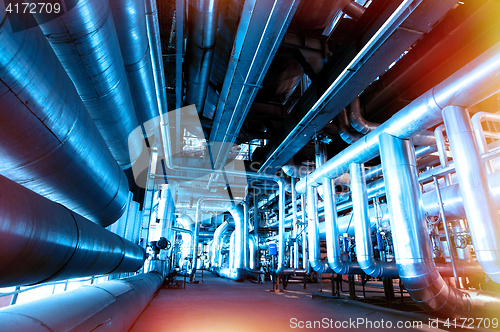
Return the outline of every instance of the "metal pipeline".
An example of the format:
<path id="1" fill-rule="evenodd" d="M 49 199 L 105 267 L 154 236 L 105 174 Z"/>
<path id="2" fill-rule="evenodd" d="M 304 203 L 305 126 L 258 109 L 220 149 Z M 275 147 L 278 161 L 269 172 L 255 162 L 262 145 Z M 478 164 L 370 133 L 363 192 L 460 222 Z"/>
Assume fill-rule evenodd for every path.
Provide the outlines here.
<path id="1" fill-rule="evenodd" d="M 325 179 L 323 185 L 324 191 L 325 227 L 327 251 L 328 262 L 329 270 L 341 274 L 347 274 L 362 273 L 362 271 L 357 263 L 353 262 L 343 262 L 340 253 L 338 219 L 335 201 L 332 188 L 334 187 L 331 179 Z"/>
<path id="2" fill-rule="evenodd" d="M 185 232 L 180 231 L 185 234 L 190 234 L 190 243 L 189 247 L 185 247 L 185 249 L 183 249 L 183 257 L 188 257 L 192 252 L 191 248 L 194 247 L 195 239 L 195 234 L 196 230 L 195 225 L 192 219 L 189 215 L 185 214 L 183 214 L 177 218 L 177 222 L 184 226 L 184 230 L 185 229 L 189 231 Z M 184 241 L 184 236 L 183 239 Z"/>
<path id="3" fill-rule="evenodd" d="M 309 264 L 316 272 L 321 273 L 329 273 L 333 272 L 330 268 L 327 262 L 322 261 L 321 258 L 320 243 L 318 225 L 319 223 L 317 211 L 317 192 L 316 188 L 312 187 L 308 187 L 307 194 L 307 217 L 308 225 L 309 253 Z"/>
<path id="4" fill-rule="evenodd" d="M 188 31 L 189 33 L 186 58 L 187 68 L 186 104 L 189 105 L 195 104 L 198 112 L 202 116 L 208 87 L 214 52 L 216 38 L 218 17 L 218 10 L 217 6 L 218 0 L 195 0 L 189 2 L 189 8 Z"/>
<path id="5" fill-rule="evenodd" d="M 145 257 L 145 252 L 141 247 L 110 232 L 62 206 L 47 199 L 0 175 L 0 240 L 0 251 L 2 255 L 0 266 L 2 273 L 0 277 L 0 287 L 35 284 L 50 281 L 110 273 L 131 272 L 136 271 L 142 267 Z"/>
<path id="6" fill-rule="evenodd" d="M 158 16 L 156 0 L 145 0 L 145 5 L 147 29 L 152 61 L 153 72 L 156 89 L 157 103 L 159 107 L 159 111 L 161 115 L 160 120 L 160 134 L 163 145 L 165 151 L 173 151 L 167 112 L 168 112 L 167 98 L 164 67 L 163 64 L 163 60 Z M 170 160 L 169 154 L 164 154 L 166 160 Z M 176 22 L 177 26 L 182 23 L 182 19 Z M 182 44 L 181 37 L 177 42 Z M 180 50 L 178 55 L 183 54 Z M 176 56 L 176 61 L 178 60 L 178 56 Z"/>
<path id="7" fill-rule="evenodd" d="M 284 173 L 290 177 L 297 178 L 302 178 L 313 172 L 315 168 L 311 166 L 298 165 L 293 162 L 293 157 L 288 163 L 281 168 L 283 172 Z"/>
<path id="8" fill-rule="evenodd" d="M 222 248 L 221 249 L 221 244 L 222 236 L 229 228 L 229 224 L 226 220 L 218 227 L 214 233 L 213 247 L 212 254 L 212 266 L 215 270 L 221 267 L 220 263 L 221 263 L 218 258 L 218 253 L 220 253 Z"/>
<path id="9" fill-rule="evenodd" d="M 0 4 L 0 43 L 3 47 L 0 56 L 0 103 L 2 107 L 0 114 L 0 173 L 45 197 L 57 202 L 105 227 L 116 221 L 126 209 L 128 194 L 128 183 L 126 177 L 117 164 L 79 97 L 71 81 L 40 29 L 36 27 L 13 33 L 4 6 Z"/>
<path id="10" fill-rule="evenodd" d="M 70 77 L 82 100 L 106 142 L 112 154 L 122 168 L 127 170 L 139 157 L 142 150 L 142 138 L 133 131 L 138 125 L 133 103 L 110 7 L 108 1 L 96 0 L 78 1 L 70 11 L 47 22 L 39 24 L 41 28 L 66 71 Z M 35 12 L 34 17 L 41 22 L 45 18 L 40 14 Z"/>
<path id="11" fill-rule="evenodd" d="M 372 240 L 372 231 L 371 224 L 368 212 L 368 199 L 366 190 L 366 186 L 364 170 L 364 165 L 354 163 L 350 165 L 351 181 L 351 185 L 353 208 L 353 215 L 355 231 L 356 249 L 356 253 L 358 264 L 365 273 L 373 277 L 398 277 L 398 272 L 395 263 L 391 263 L 380 261 L 376 261 L 374 256 Z"/>
<path id="12" fill-rule="evenodd" d="M 246 268 L 248 272 L 257 272 L 256 269 L 258 266 L 258 253 L 259 247 L 258 240 L 258 236 L 257 236 L 253 234 L 249 236 L 249 256 Z"/>
<path id="13" fill-rule="evenodd" d="M 488 276 L 495 282 L 500 283 L 500 222 L 497 209 L 488 185 L 486 167 L 480 155 L 469 115 L 465 108 L 450 106 L 443 109 L 443 116 L 458 179 L 460 191 L 475 253 L 478 261 Z"/>
<path id="14" fill-rule="evenodd" d="M 385 132 L 400 138 L 410 138 L 423 130 L 438 124 L 442 121 L 441 110 L 450 105 L 459 105 L 465 107 L 471 106 L 500 91 L 500 42 L 492 47 L 448 78 L 416 99 L 376 129 L 332 158 L 317 170 L 299 181 L 296 188 L 299 193 L 305 193 L 308 185 L 316 187 L 323 183 L 324 178 L 335 178 L 345 173 L 351 163 L 364 163 L 376 157 L 379 153 L 378 135 Z"/>
<path id="15" fill-rule="evenodd" d="M 305 221 L 307 220 L 306 215 L 306 195 L 302 194 L 301 196 L 302 228 L 301 226 L 302 240 L 302 269 L 306 271 L 309 271 L 308 248 L 309 246 L 308 243 L 308 238 L 306 230 L 306 225 Z"/>
<path id="16" fill-rule="evenodd" d="M 355 143 L 357 141 L 363 137 L 362 133 L 355 132 L 351 127 L 348 120 L 347 113 L 346 109 L 344 109 L 339 113 L 338 117 L 338 121 L 339 125 L 338 130 L 340 136 L 346 143 L 351 144 Z"/>
<path id="17" fill-rule="evenodd" d="M 294 240 L 293 245 L 293 260 L 292 265 L 294 269 L 299 269 L 299 245 L 297 237 L 299 233 L 298 224 L 297 198 L 297 194 L 295 188 L 295 178 L 291 178 L 292 198 L 292 215 L 293 219 L 292 224 L 292 236 Z"/>
<path id="18" fill-rule="evenodd" d="M 438 147 L 435 145 L 428 146 L 422 145 L 415 148 L 416 159 L 418 160 L 425 157 L 429 156 L 430 154 L 438 151 Z M 369 181 L 382 176 L 382 165 L 378 165 L 370 168 L 365 171 L 365 181 Z"/>
<path id="19" fill-rule="evenodd" d="M 473 126 L 476 140 L 480 154 L 484 154 L 489 152 L 489 150 L 486 141 L 486 136 L 482 126 L 482 121 L 487 120 L 499 122 L 500 120 L 500 114 L 495 114 L 484 112 L 479 112 L 473 115 L 471 122 Z M 495 171 L 494 168 L 493 162 L 490 160 L 486 162 L 486 169 L 487 173 L 491 173 Z M 498 133 L 491 133 L 491 132 L 487 134 L 492 134 L 497 138 Z"/>
<path id="20" fill-rule="evenodd" d="M 153 298 L 164 280 L 158 273 L 147 273 L 123 279 L 104 282 L 96 285 L 85 285 L 77 289 L 61 293 L 27 303 L 10 306 L 0 309 L 0 319 L 2 323 L 2 331 L 6 332 L 23 331 L 45 331 L 49 332 L 56 331 L 128 331 L 132 325 Z"/>
<path id="21" fill-rule="evenodd" d="M 383 132 L 379 137 L 382 163 L 390 212 L 396 262 L 401 279 L 412 298 L 423 309 L 435 315 L 453 318 L 468 316 L 472 307 L 472 301 L 469 295 L 460 291 L 446 283 L 437 270 L 433 260 L 432 250 L 428 236 L 426 219 L 421 205 L 420 190 L 417 178 L 417 171 L 413 148 L 409 140 L 403 140 Z"/>
<path id="22" fill-rule="evenodd" d="M 358 132 L 362 134 L 366 134 L 371 132 L 378 128 L 380 124 L 374 122 L 366 121 L 361 114 L 361 109 L 360 100 L 357 96 L 353 101 L 350 106 L 349 115 L 349 120 L 346 124 L 351 126 Z M 435 145 L 436 143 L 433 132 L 428 131 L 424 131 L 417 134 L 411 139 L 415 145 Z M 347 114 L 345 118 L 347 121 Z"/>
<path id="23" fill-rule="evenodd" d="M 159 123 L 159 110 L 155 82 L 153 74 L 152 57 L 148 36 L 146 20 L 146 11 L 144 1 L 128 0 L 110 0 L 110 5 L 123 60 L 128 80 L 138 122 L 142 127 L 143 132 L 146 137 L 151 136 L 157 128 Z M 143 127 L 147 121 L 147 128 Z"/>
<path id="24" fill-rule="evenodd" d="M 222 269 L 218 272 L 221 276 L 238 281 L 241 281 L 245 279 L 247 274 L 246 269 L 246 264 L 245 260 L 246 256 L 246 252 L 245 242 L 248 242 L 248 234 L 245 234 L 245 230 L 248 230 L 246 225 L 248 220 L 244 213 L 248 214 L 248 210 L 242 205 L 236 205 L 232 204 L 228 209 L 228 212 L 231 213 L 235 223 L 234 240 L 234 251 L 231 250 L 234 256 L 232 261 L 234 265 L 228 269 Z"/>

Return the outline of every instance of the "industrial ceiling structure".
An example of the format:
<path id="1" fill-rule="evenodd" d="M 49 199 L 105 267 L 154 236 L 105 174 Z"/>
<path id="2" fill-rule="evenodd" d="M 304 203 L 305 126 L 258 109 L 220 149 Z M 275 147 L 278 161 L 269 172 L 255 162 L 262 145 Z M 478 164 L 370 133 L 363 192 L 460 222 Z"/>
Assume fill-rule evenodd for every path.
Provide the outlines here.
<path id="1" fill-rule="evenodd" d="M 0 287 L 16 286 L 14 300 L 23 287 L 89 276 L 104 276 L 111 281 L 24 304 L 16 304 L 0 309 L 0 324 L 5 331 L 128 330 L 165 279 L 182 272 L 194 280 L 197 270 L 208 269 L 222 277 L 240 281 L 266 274 L 274 279 L 334 272 L 354 283 L 353 274 L 379 281 L 389 295 L 393 279 L 399 279 L 414 301 L 429 314 L 446 318 L 469 317 L 492 313 L 499 308 L 500 258 L 500 181 L 499 177 L 500 103 L 500 0 L 55 0 L 42 4 L 31 1 L 3 0 L 0 11 Z M 69 304 L 78 306 L 84 298 L 90 304 L 79 313 L 53 314 Z M 137 304 L 125 320 L 123 311 L 133 303 Z"/>

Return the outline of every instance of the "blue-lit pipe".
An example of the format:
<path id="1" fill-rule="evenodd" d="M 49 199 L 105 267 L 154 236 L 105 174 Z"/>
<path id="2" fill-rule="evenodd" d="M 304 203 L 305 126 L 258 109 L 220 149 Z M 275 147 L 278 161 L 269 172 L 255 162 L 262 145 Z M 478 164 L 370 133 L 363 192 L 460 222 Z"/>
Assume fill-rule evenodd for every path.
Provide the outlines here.
<path id="1" fill-rule="evenodd" d="M 15 305 L 0 309 L 0 318 L 3 332 L 32 331 L 107 331 L 111 332 L 120 331 L 128 331 L 137 318 L 151 300 L 163 281 L 160 275 L 156 273 L 147 273 L 128 278 L 100 283 L 96 285 L 86 285 L 74 290 L 54 295 L 24 304 Z"/>
<path id="2" fill-rule="evenodd" d="M 124 169 L 128 169 L 138 158 L 142 150 L 142 143 L 139 132 L 132 132 L 138 125 L 131 94 L 110 7 L 108 1 L 96 0 L 80 0 L 71 10 L 53 20 L 40 24 L 41 28 L 74 84 L 81 98 L 95 122 L 110 150 L 120 166 Z M 37 20 L 42 20 L 37 14 L 33 14 Z"/>
<path id="3" fill-rule="evenodd" d="M 146 14 L 144 1 L 130 0 L 109 0 L 110 4 L 122 55 L 125 67 L 139 125 L 142 125 L 143 132 L 148 138 L 156 130 L 159 123 L 159 112 L 157 95 L 153 72 L 152 59 L 149 44 L 147 27 L 146 22 Z M 144 127 L 145 122 L 148 127 Z"/>
<path id="4" fill-rule="evenodd" d="M 128 183 L 125 175 L 114 159 L 82 102 L 70 79 L 40 29 L 36 27 L 13 33 L 3 3 L 0 7 L 0 77 L 0 174 L 48 198 L 61 204 L 103 226 L 107 226 L 117 220 L 125 211 L 128 195 Z"/>
<path id="5" fill-rule="evenodd" d="M 0 251 L 1 255 L 0 264 L 0 287 L 35 284 L 50 281 L 104 274 L 136 271 L 142 267 L 145 257 L 145 252 L 141 247 L 112 233 L 64 207 L 41 196 L 0 175 Z"/>

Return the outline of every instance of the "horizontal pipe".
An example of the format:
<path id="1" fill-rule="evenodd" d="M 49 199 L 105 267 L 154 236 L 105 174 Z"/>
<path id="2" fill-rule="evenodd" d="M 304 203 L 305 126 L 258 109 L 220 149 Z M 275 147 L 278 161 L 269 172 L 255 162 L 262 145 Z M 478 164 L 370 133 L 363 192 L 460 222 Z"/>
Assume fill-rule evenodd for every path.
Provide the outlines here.
<path id="1" fill-rule="evenodd" d="M 411 138 L 423 130 L 438 124 L 442 121 L 441 110 L 450 105 L 457 105 L 465 107 L 469 107 L 500 91 L 500 42 L 492 47 L 448 78 L 416 99 L 385 122 L 376 129 L 332 158 L 317 170 L 299 181 L 296 188 L 299 193 L 305 193 L 307 185 L 316 187 L 322 184 L 324 178 L 335 178 L 345 173 L 351 163 L 364 163 L 376 157 L 379 153 L 378 135 L 385 132 L 400 138 Z"/>
<path id="2" fill-rule="evenodd" d="M 2 257 L 0 264 L 0 287 L 35 284 L 50 281 L 104 274 L 136 271 L 142 267 L 145 257 L 145 252 L 141 247 L 110 232 L 62 206 L 47 199 L 0 175 L 0 250 Z"/>
<path id="3" fill-rule="evenodd" d="M 40 22 L 40 26 L 60 61 L 70 77 L 88 111 L 98 127 L 112 154 L 123 169 L 128 169 L 139 157 L 142 151 L 141 136 L 134 131 L 138 126 L 133 102 L 109 2 L 100 0 L 78 1 L 73 8 L 62 15 L 42 24 L 45 15 L 38 13 L 32 14 Z"/>
<path id="4" fill-rule="evenodd" d="M 186 90 L 186 105 L 196 104 L 197 112 L 202 115 L 208 88 L 210 75 L 214 53 L 217 29 L 218 16 L 218 0 L 194 0 L 189 2 L 188 36 L 186 59 L 187 68 L 186 73 L 186 79 L 187 83 Z"/>
<path id="5" fill-rule="evenodd" d="M 61 293 L 27 303 L 14 305 L 0 309 L 0 318 L 3 332 L 32 331 L 48 332 L 59 331 L 128 331 L 133 324 L 149 303 L 161 285 L 163 279 L 158 273 L 149 273 L 118 280 L 109 281 L 93 285 L 86 285 L 74 290 Z"/>
<path id="6" fill-rule="evenodd" d="M 157 128 L 160 121 L 159 113 L 159 109 L 152 63 L 152 54 L 148 37 L 145 2 L 133 0 L 109 0 L 121 52 L 129 84 L 134 107 L 138 122 L 142 127 L 143 132 L 146 137 L 151 136 Z"/>
<path id="7" fill-rule="evenodd" d="M 0 43 L 3 47 L 0 53 L 0 139 L 0 174 L 51 200 L 55 201 L 105 227 L 118 220 L 126 209 L 128 194 L 128 183 L 125 175 L 114 159 L 67 74 L 39 27 L 32 28 L 13 33 L 9 23 L 10 15 L 5 12 L 5 7 L 0 5 Z"/>

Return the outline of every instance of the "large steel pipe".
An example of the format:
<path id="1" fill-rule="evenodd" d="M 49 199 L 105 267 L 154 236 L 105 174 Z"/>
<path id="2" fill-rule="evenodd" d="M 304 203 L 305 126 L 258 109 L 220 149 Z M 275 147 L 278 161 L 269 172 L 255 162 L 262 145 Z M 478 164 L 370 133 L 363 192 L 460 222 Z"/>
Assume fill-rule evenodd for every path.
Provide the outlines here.
<path id="1" fill-rule="evenodd" d="M 472 241 L 477 259 L 485 272 L 494 282 L 500 282 L 500 222 L 497 209 L 492 198 L 491 190 L 488 185 L 486 167 L 480 155 L 469 115 L 465 108 L 452 106 L 444 109 L 443 114 L 446 129 L 451 148 L 466 216 L 469 226 Z"/>
<path id="2" fill-rule="evenodd" d="M 442 121 L 441 110 L 447 106 L 452 105 L 467 107 L 474 105 L 492 95 L 500 90 L 500 42 L 448 78 L 416 99 L 377 128 L 335 156 L 314 172 L 299 181 L 296 188 L 299 193 L 305 193 L 307 185 L 318 186 L 323 183 L 324 178 L 334 179 L 346 172 L 351 163 L 364 163 L 376 157 L 379 153 L 378 136 L 382 133 L 387 133 L 400 138 L 411 138 L 423 130 L 438 124 Z"/>
<path id="3" fill-rule="evenodd" d="M 326 240 L 328 263 L 329 267 L 336 273 L 342 274 L 357 273 L 362 273 L 362 272 L 358 264 L 353 262 L 346 262 L 342 261 L 340 251 L 339 236 L 338 217 L 334 198 L 332 181 L 326 178 L 323 184 L 324 191 L 325 225 Z M 310 190 L 314 189 L 312 186 Z M 319 246 L 319 240 L 318 242 L 318 248 Z"/>
<path id="4" fill-rule="evenodd" d="M 380 141 L 381 157 L 391 220 L 391 227 L 393 234 L 395 257 L 400 277 L 411 296 L 423 309 L 435 315 L 456 318 L 467 316 L 472 306 L 472 302 L 469 296 L 450 286 L 445 282 L 437 270 L 433 260 L 432 250 L 428 236 L 426 219 L 422 208 L 415 156 L 410 140 L 403 140 L 383 132 L 379 137 Z"/>
<path id="5" fill-rule="evenodd" d="M 212 249 L 212 267 L 216 270 L 217 270 L 221 267 L 221 263 L 219 259 L 219 254 L 222 250 L 222 238 L 224 234 L 229 228 L 229 224 L 226 220 L 218 227 L 217 228 L 214 234 L 214 237 Z"/>
<path id="6" fill-rule="evenodd" d="M 215 46 L 218 16 L 217 0 L 195 0 L 189 2 L 189 12 L 188 27 L 189 33 L 186 59 L 188 68 L 187 69 L 186 105 L 195 104 L 198 112 L 202 115 L 207 92 Z"/>
<path id="7" fill-rule="evenodd" d="M 128 193 L 128 184 L 125 175 L 117 164 L 88 113 L 71 81 L 40 29 L 36 27 L 13 33 L 9 24 L 9 18 L 2 3 L 0 7 L 0 43 L 2 47 L 0 54 L 0 129 L 0 173 L 45 197 L 57 202 L 103 226 L 107 226 L 117 220 L 126 208 Z"/>
<path id="8" fill-rule="evenodd" d="M 75 290 L 61 293 L 24 304 L 15 305 L 0 309 L 0 320 L 2 324 L 2 331 L 6 332 L 29 331 L 51 332 L 56 331 L 128 331 L 138 317 L 152 299 L 162 282 L 162 277 L 156 273 L 147 273 L 128 278 L 106 282 L 95 285 L 85 285 Z"/>
<path id="9" fill-rule="evenodd" d="M 366 190 L 366 186 L 364 170 L 364 165 L 354 163 L 350 165 L 352 200 L 353 202 L 353 214 L 356 244 L 356 254 L 358 263 L 363 271 L 367 274 L 373 277 L 398 277 L 398 272 L 395 264 L 375 260 L 372 241 L 372 232 L 368 209 L 368 199 Z"/>
<path id="10" fill-rule="evenodd" d="M 1 254 L 0 267 L 2 273 L 0 277 L 0 287 L 41 283 L 51 280 L 58 280 L 109 273 L 130 272 L 136 271 L 142 267 L 145 257 L 145 252 L 141 247 L 110 232 L 62 206 L 47 199 L 0 175 L 0 250 Z"/>
<path id="11" fill-rule="evenodd" d="M 361 116 L 361 107 L 359 97 L 356 97 L 350 106 L 349 115 L 349 124 L 358 132 L 362 134 L 366 134 L 378 128 L 380 124 L 368 121 Z M 425 131 L 414 136 L 412 140 L 415 145 L 436 145 L 436 140 L 432 132 Z"/>
<path id="12" fill-rule="evenodd" d="M 307 187 L 307 218 L 308 226 L 307 233 L 308 231 L 309 249 L 309 263 L 313 270 L 319 273 L 333 272 L 330 268 L 327 262 L 321 260 L 320 242 L 318 225 L 319 223 L 317 209 L 317 192 L 316 188 L 312 187 Z M 329 193 L 324 193 L 327 195 Z M 328 229 L 327 232 L 328 235 Z"/>
<path id="13" fill-rule="evenodd" d="M 232 268 L 226 269 L 222 269 L 219 271 L 220 275 L 237 281 L 241 281 L 245 279 L 247 274 L 246 271 L 246 264 L 245 260 L 246 256 L 246 252 L 245 242 L 249 240 L 245 234 L 245 225 L 248 221 L 245 215 L 247 211 L 242 204 L 237 205 L 231 204 L 227 211 L 231 213 L 235 223 L 234 240 L 234 245 L 231 246 L 233 258 L 233 264 Z"/>
<path id="14" fill-rule="evenodd" d="M 130 0 L 109 0 L 110 4 L 123 60 L 128 79 L 138 121 L 142 128 L 144 134 L 148 137 L 153 134 L 159 124 L 159 111 L 156 87 L 153 73 L 152 56 L 148 36 L 145 5 L 144 1 Z"/>
<path id="15" fill-rule="evenodd" d="M 133 103 L 110 7 L 108 1 L 96 0 L 84 0 L 78 2 L 71 10 L 56 18 L 40 25 L 40 26 L 69 76 L 117 162 L 124 169 L 128 169 L 138 158 L 142 150 L 141 137 L 134 130 L 138 125 Z M 43 22 L 42 14 L 34 14 L 35 18 Z"/>

